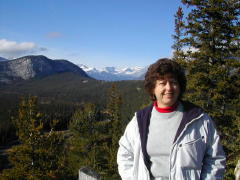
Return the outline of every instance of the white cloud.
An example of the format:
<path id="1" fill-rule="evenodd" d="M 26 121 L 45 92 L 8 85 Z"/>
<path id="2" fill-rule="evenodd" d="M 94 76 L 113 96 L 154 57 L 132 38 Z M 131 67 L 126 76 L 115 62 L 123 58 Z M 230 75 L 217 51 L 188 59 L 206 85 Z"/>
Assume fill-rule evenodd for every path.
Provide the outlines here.
<path id="1" fill-rule="evenodd" d="M 45 48 L 38 48 L 38 47 L 35 43 L 31 42 L 21 42 L 19 43 L 14 41 L 10 41 L 5 39 L 0 39 L 0 55 L 7 58 L 12 59 L 10 58 L 15 58 L 20 56 L 25 55 L 29 53 L 32 53 L 42 51 L 47 49 Z"/>

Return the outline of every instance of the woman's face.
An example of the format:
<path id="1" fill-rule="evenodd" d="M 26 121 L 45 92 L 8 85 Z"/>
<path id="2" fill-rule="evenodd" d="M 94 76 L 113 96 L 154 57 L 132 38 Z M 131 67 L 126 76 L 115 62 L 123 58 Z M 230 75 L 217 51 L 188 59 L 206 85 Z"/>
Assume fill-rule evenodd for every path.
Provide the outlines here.
<path id="1" fill-rule="evenodd" d="M 177 101 L 180 93 L 180 87 L 178 81 L 176 80 L 172 74 L 166 74 L 160 79 L 156 81 L 154 90 L 153 91 L 154 95 L 156 96 L 158 107 L 162 108 L 167 107 L 174 105 Z"/>

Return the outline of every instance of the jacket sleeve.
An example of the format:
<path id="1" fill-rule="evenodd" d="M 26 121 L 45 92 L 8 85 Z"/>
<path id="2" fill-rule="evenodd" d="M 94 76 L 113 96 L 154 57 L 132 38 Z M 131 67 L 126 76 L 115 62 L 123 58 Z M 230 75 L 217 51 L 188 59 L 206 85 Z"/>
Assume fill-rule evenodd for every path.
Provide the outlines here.
<path id="1" fill-rule="evenodd" d="M 201 180 L 219 180 L 223 179 L 223 177 L 225 170 L 226 160 L 225 153 L 224 153 L 222 145 L 220 143 L 220 139 L 216 129 L 213 122 L 210 117 L 209 118 L 206 114 L 208 120 L 207 127 L 208 134 L 207 139 L 207 146 L 205 154 L 203 161 L 203 163 L 201 175 Z"/>
<path id="2" fill-rule="evenodd" d="M 133 118 L 127 126 L 125 131 L 122 137 L 120 138 L 119 143 L 119 147 L 117 156 L 118 170 L 122 180 L 132 180 L 133 178 L 133 172 L 134 154 L 134 133 L 137 127 L 136 126 L 136 116 L 133 117 Z"/>

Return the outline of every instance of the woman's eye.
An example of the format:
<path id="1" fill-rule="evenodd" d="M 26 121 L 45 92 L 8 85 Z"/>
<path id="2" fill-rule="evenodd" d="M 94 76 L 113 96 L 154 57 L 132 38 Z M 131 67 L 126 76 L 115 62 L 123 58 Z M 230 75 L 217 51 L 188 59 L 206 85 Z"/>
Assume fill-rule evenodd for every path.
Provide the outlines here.
<path id="1" fill-rule="evenodd" d="M 160 86 L 164 86 L 166 84 L 164 82 L 160 82 L 159 84 Z"/>

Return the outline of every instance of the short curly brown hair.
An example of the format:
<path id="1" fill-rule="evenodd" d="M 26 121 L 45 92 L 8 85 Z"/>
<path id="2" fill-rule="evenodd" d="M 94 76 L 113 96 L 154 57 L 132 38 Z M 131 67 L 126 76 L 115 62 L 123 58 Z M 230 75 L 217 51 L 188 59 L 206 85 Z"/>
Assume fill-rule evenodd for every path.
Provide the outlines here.
<path id="1" fill-rule="evenodd" d="M 176 80 L 178 81 L 180 87 L 180 91 L 179 98 L 177 99 L 181 99 L 184 92 L 185 92 L 186 88 L 186 77 L 183 69 L 177 62 L 167 58 L 163 58 L 161 59 L 160 59 L 153 64 L 149 66 L 148 70 L 145 75 L 145 78 L 144 83 L 145 89 L 150 96 L 151 100 L 155 101 L 157 99 L 156 98 L 153 92 L 157 80 L 161 79 L 164 75 L 169 74 L 169 73 L 173 75 Z"/>

